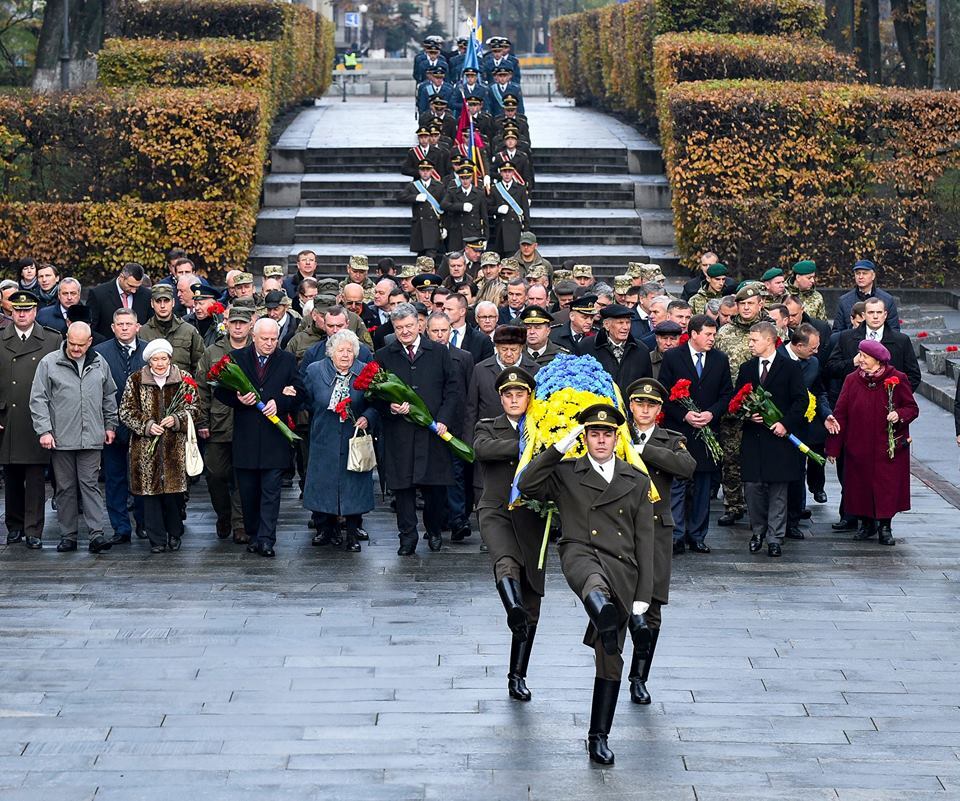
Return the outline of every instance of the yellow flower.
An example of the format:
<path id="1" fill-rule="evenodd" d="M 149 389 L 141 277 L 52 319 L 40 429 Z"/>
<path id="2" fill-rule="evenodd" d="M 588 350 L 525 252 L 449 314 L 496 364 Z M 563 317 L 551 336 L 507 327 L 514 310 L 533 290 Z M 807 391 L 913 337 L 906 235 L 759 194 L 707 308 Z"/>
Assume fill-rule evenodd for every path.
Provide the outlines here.
<path id="1" fill-rule="evenodd" d="M 816 415 L 816 410 L 817 404 L 815 396 L 808 391 L 808 405 L 804 415 L 805 419 L 809 422 L 813 421 Z"/>

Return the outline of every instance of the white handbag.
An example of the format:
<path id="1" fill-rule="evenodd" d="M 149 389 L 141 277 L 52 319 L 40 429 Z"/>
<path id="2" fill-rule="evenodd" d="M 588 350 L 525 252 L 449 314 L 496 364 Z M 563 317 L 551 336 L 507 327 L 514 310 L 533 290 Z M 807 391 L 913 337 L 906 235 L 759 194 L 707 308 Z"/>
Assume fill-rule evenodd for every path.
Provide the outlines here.
<path id="1" fill-rule="evenodd" d="M 200 475 L 204 468 L 204 464 L 197 440 L 197 435 L 192 416 L 188 412 L 187 417 L 187 427 L 185 449 L 185 458 L 186 472 L 188 476 L 193 477 Z"/>
<path id="2" fill-rule="evenodd" d="M 347 470 L 351 472 L 368 472 L 373 470 L 377 464 L 373 441 L 373 437 L 365 431 L 355 427 L 354 433 L 349 442 Z"/>

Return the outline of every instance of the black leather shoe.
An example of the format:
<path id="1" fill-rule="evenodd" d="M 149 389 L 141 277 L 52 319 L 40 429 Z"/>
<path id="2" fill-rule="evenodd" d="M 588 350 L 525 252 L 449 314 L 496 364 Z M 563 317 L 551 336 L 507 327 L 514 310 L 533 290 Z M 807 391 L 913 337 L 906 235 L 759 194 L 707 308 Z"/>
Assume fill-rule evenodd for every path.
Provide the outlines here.
<path id="1" fill-rule="evenodd" d="M 460 542 L 472 535 L 472 531 L 468 523 L 454 530 L 451 534 L 451 542 Z"/>
<path id="2" fill-rule="evenodd" d="M 93 532 L 90 538 L 88 546 L 89 552 L 96 554 L 109 550 L 112 546 L 112 545 L 101 532 Z"/>
<path id="3" fill-rule="evenodd" d="M 799 517 L 803 520 L 808 520 L 812 518 L 812 513 L 810 509 L 806 508 L 801 511 Z"/>
<path id="4" fill-rule="evenodd" d="M 871 539 L 877 534 L 877 525 L 876 521 L 865 519 L 861 519 L 856 533 L 853 537 L 853 541 L 863 541 Z"/>
<path id="5" fill-rule="evenodd" d="M 802 530 L 798 528 L 788 528 L 785 533 L 785 537 L 789 539 L 798 540 L 802 540 L 806 538 Z"/>
<path id="6" fill-rule="evenodd" d="M 673 555 L 682 555 L 686 549 L 684 541 L 675 539 L 673 542 Z"/>
<path id="7" fill-rule="evenodd" d="M 749 550 L 751 554 L 756 554 L 761 550 L 765 537 L 761 535 L 753 534 L 749 543 Z"/>
<path id="8" fill-rule="evenodd" d="M 430 550 L 434 552 L 440 551 L 442 547 L 442 537 L 440 533 L 430 533 L 428 537 L 428 545 Z"/>
<path id="9" fill-rule="evenodd" d="M 407 556 L 414 555 L 417 547 L 418 539 L 414 537 L 407 541 L 401 539 L 399 548 L 397 552 L 399 556 Z"/>
<path id="10" fill-rule="evenodd" d="M 109 541 L 111 545 L 126 544 L 131 543 L 131 534 L 114 534 Z"/>
<path id="11" fill-rule="evenodd" d="M 369 541 L 369 534 L 363 528 L 359 527 L 357 529 L 357 541 Z"/>
<path id="12" fill-rule="evenodd" d="M 879 544 L 887 546 L 892 546 L 896 544 L 896 541 L 892 534 L 891 526 L 887 523 L 882 523 L 878 525 Z"/>
<path id="13" fill-rule="evenodd" d="M 825 491 L 821 491 L 813 492 L 813 497 L 815 502 L 821 504 L 827 503 L 828 497 Z"/>
<path id="14" fill-rule="evenodd" d="M 175 552 L 180 550 L 182 542 L 180 537 L 174 536 L 170 536 L 168 542 L 168 549 Z"/>
<path id="15" fill-rule="evenodd" d="M 261 544 L 258 549 L 258 552 L 261 556 L 269 558 L 274 558 L 276 555 L 274 548 L 268 544 Z"/>
<path id="16" fill-rule="evenodd" d="M 852 531 L 857 529 L 857 523 L 856 519 L 842 518 L 831 525 L 831 529 L 835 531 Z"/>
<path id="17" fill-rule="evenodd" d="M 250 542 L 246 547 L 246 551 L 251 554 L 258 553 L 258 543 L 254 542 Z"/>
<path id="18" fill-rule="evenodd" d="M 778 557 L 782 556 L 782 550 L 781 546 L 777 543 L 768 543 L 768 556 L 773 557 Z"/>
<path id="19" fill-rule="evenodd" d="M 701 542 L 691 542 L 686 545 L 691 553 L 707 554 L 711 553 L 711 549 L 705 543 Z"/>
<path id="20" fill-rule="evenodd" d="M 77 541 L 73 539 L 62 538 L 56 548 L 57 552 L 71 552 L 77 550 Z"/>
<path id="21" fill-rule="evenodd" d="M 156 554 L 165 553 L 167 549 L 165 545 L 155 545 L 151 547 L 151 553 Z"/>
<path id="22" fill-rule="evenodd" d="M 584 607 L 599 635 L 605 653 L 612 656 L 619 653 L 618 614 L 616 606 L 604 593 L 595 590 L 589 593 L 584 600 Z"/>
<path id="23" fill-rule="evenodd" d="M 231 521 L 222 521 L 218 520 L 216 523 L 216 535 L 218 539 L 227 539 L 231 534 Z"/>
<path id="24" fill-rule="evenodd" d="M 42 549 L 42 538 L 33 536 L 28 536 L 26 539 L 26 547 L 29 549 L 36 549 L 34 550 Z"/>
<path id="25" fill-rule="evenodd" d="M 6 543 L 7 545 L 20 543 L 24 537 L 24 530 L 13 530 L 8 532 L 6 539 Z"/>
<path id="26" fill-rule="evenodd" d="M 651 704 L 652 699 L 646 688 L 644 680 L 636 679 L 630 681 L 630 695 L 632 703 L 640 705 L 647 705 Z"/>
<path id="27" fill-rule="evenodd" d="M 312 537 L 311 544 L 314 546 L 326 546 L 331 544 L 331 532 L 327 529 L 322 529 Z"/>
<path id="28" fill-rule="evenodd" d="M 722 526 L 732 526 L 742 519 L 744 515 L 742 512 L 736 513 L 727 511 L 717 519 L 717 525 Z"/>

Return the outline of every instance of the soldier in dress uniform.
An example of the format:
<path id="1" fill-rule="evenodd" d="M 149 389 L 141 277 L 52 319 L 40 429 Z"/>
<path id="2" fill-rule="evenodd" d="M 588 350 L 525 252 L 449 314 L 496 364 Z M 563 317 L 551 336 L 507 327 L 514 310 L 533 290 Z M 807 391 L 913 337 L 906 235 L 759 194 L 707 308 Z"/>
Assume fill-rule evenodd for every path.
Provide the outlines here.
<path id="1" fill-rule="evenodd" d="M 461 78 L 455 87 L 454 98 L 452 102 L 452 110 L 455 117 L 458 121 L 465 101 L 469 102 L 470 98 L 476 98 L 481 107 L 488 102 L 488 90 L 479 80 L 479 71 L 471 67 L 463 70 Z M 487 116 L 492 127 L 492 117 Z"/>
<path id="2" fill-rule="evenodd" d="M 502 258 L 508 257 L 519 249 L 520 236 L 529 226 L 530 213 L 528 195 L 524 186 L 515 180 L 515 167 L 510 161 L 502 161 L 499 165 L 500 181 L 496 183 L 491 194 L 491 205 L 495 206 L 496 226 L 494 234 L 494 243 L 492 249 L 500 253 Z"/>
<path id="3" fill-rule="evenodd" d="M 423 113 L 429 110 L 431 100 L 435 97 L 442 97 L 448 104 L 452 101 L 454 91 L 450 84 L 446 82 L 447 69 L 445 64 L 438 64 L 432 67 L 428 67 L 426 71 L 426 79 L 417 87 L 416 104 L 418 113 Z"/>
<path id="4" fill-rule="evenodd" d="M 521 494 L 539 501 L 553 501 L 560 509 L 562 532 L 559 547 L 562 571 L 569 585 L 582 601 L 590 620 L 583 642 L 596 650 L 596 670 L 588 745 L 589 759 L 600 764 L 614 764 L 614 755 L 607 743 L 619 693 L 623 662 L 621 654 L 630 617 L 643 615 L 649 608 L 653 593 L 654 563 L 654 510 L 650 500 L 650 477 L 614 455 L 619 428 L 625 421 L 623 414 L 608 402 L 588 406 L 577 415 L 578 426 L 555 445 L 542 452 L 522 471 L 517 484 Z M 577 460 L 562 460 L 565 455 L 584 433 L 587 453 Z M 634 629 L 645 624 L 636 620 Z"/>
<path id="5" fill-rule="evenodd" d="M 520 85 L 512 80 L 513 70 L 508 66 L 503 66 L 493 69 L 493 82 L 489 84 L 489 113 L 495 118 L 504 113 L 507 98 L 509 97 L 516 102 L 516 106 L 519 113 L 524 114 L 524 105 Z"/>
<path id="6" fill-rule="evenodd" d="M 525 414 L 535 385 L 534 377 L 520 367 L 508 367 L 497 376 L 495 384 L 503 410 L 500 416 L 478 420 L 474 444 L 477 461 L 482 466 L 483 492 L 477 505 L 482 539 L 488 550 L 493 566 L 497 589 L 507 614 L 507 622 L 512 634 L 508 687 L 510 698 L 527 702 L 532 698 L 525 679 L 540 612 L 541 600 L 544 593 L 544 571 L 538 567 L 543 521 L 538 514 L 521 505 L 508 509 L 512 485 L 520 453 L 519 425 Z"/>
<path id="7" fill-rule="evenodd" d="M 477 90 L 474 94 L 466 96 L 466 103 L 468 112 L 473 119 L 475 130 L 479 131 L 484 142 L 491 143 L 495 134 L 495 126 L 493 118 L 484 108 L 487 103 L 488 94 L 485 87 L 481 87 L 484 92 L 482 98 Z"/>
<path id="8" fill-rule="evenodd" d="M 488 84 L 493 82 L 497 69 L 502 67 L 509 68 L 510 73 L 517 84 L 521 83 L 521 71 L 519 60 L 509 51 L 510 43 L 505 37 L 496 36 L 488 38 L 486 43 L 489 49 L 483 58 L 481 64 L 484 74 L 484 78 Z"/>
<path id="9" fill-rule="evenodd" d="M 428 69 L 441 64 L 446 67 L 448 63 L 447 59 L 441 54 L 439 44 L 430 38 L 425 38 L 422 43 L 423 51 L 417 54 L 414 60 L 413 75 L 414 80 L 419 84 L 426 79 Z"/>
<path id="10" fill-rule="evenodd" d="M 430 128 L 435 124 L 439 124 L 441 134 L 452 140 L 456 134 L 457 126 L 456 120 L 449 110 L 449 104 L 446 98 L 438 95 L 431 98 L 429 110 L 421 114 L 418 121 L 418 126 Z"/>
<path id="11" fill-rule="evenodd" d="M 502 102 L 502 109 L 496 112 L 490 111 L 494 125 L 494 138 L 501 136 L 504 128 L 509 124 L 515 124 L 519 131 L 520 140 L 529 143 L 531 142 L 528 121 L 525 115 L 521 113 L 519 100 L 514 94 L 504 94 Z"/>
<path id="12" fill-rule="evenodd" d="M 518 317 L 519 322 L 526 328 L 527 334 L 526 347 L 527 355 L 541 367 L 547 366 L 559 353 L 570 353 L 566 349 L 551 340 L 549 335 L 554 318 L 549 312 L 539 306 L 531 305 L 525 307 Z"/>
<path id="13" fill-rule="evenodd" d="M 419 163 L 419 177 L 402 188 L 399 194 L 399 201 L 412 204 L 412 221 L 410 241 L 410 250 L 421 256 L 435 256 L 443 249 L 444 232 L 442 228 L 443 211 L 440 205 L 444 191 L 441 181 L 433 179 L 434 167 L 427 159 Z"/>
<path id="14" fill-rule="evenodd" d="M 448 233 L 447 250 L 458 250 L 464 247 L 465 240 L 472 238 L 484 238 L 487 218 L 487 207 L 486 196 L 474 183 L 474 169 L 468 165 L 464 165 L 457 169 L 458 182 L 455 186 L 447 188 L 441 201 Z"/>
<path id="15" fill-rule="evenodd" d="M 419 177 L 420 164 L 425 160 L 432 164 L 436 172 L 434 179 L 439 180 L 449 172 L 449 157 L 441 148 L 430 145 L 430 128 L 426 126 L 419 126 L 416 132 L 418 144 L 408 150 L 400 170 L 401 174 L 414 178 Z"/>
<path id="16" fill-rule="evenodd" d="M 518 128 L 513 125 L 509 125 L 504 128 L 502 143 L 502 148 L 495 151 L 491 161 L 493 168 L 498 169 L 503 165 L 508 163 L 512 164 L 517 176 L 517 181 L 526 188 L 529 197 L 533 190 L 534 180 L 534 174 L 531 162 L 528 155 L 518 149 Z"/>
<path id="17" fill-rule="evenodd" d="M 800 299 L 805 313 L 811 318 L 817 320 L 827 320 L 827 315 L 822 294 L 815 289 L 817 268 L 815 262 L 811 260 L 802 260 L 792 266 L 792 282 L 788 286 L 788 292 Z"/>
<path id="18" fill-rule="evenodd" d="M 631 700 L 638 704 L 651 704 L 651 698 L 646 686 L 661 627 L 661 607 L 667 603 L 672 566 L 674 521 L 671 510 L 671 490 L 675 477 L 684 480 L 692 477 L 696 469 L 696 460 L 687 449 L 685 436 L 662 427 L 656 423 L 669 392 L 658 382 L 652 379 L 640 379 L 628 387 L 627 394 L 631 416 L 631 431 L 636 449 L 640 454 L 660 497 L 654 504 L 654 566 L 652 600 L 645 616 L 647 627 L 631 626 L 631 633 L 635 635 L 633 656 L 629 675 Z"/>
<path id="19" fill-rule="evenodd" d="M 6 541 L 8 545 L 25 541 L 27 548 L 41 549 L 44 522 L 45 488 L 44 470 L 50 461 L 50 451 L 42 448 L 33 429 L 29 403 L 32 383 L 40 360 L 46 355 L 59 349 L 63 341 L 60 333 L 36 323 L 39 298 L 28 290 L 17 290 L 9 298 L 13 321 L 0 332 L 0 463 L 3 467 L 7 534 Z"/>
<path id="20" fill-rule="evenodd" d="M 448 78 L 452 84 L 456 84 L 460 82 L 463 70 L 461 69 L 465 58 L 468 41 L 466 37 L 460 37 L 456 40 L 457 52 L 452 55 L 448 58 Z"/>

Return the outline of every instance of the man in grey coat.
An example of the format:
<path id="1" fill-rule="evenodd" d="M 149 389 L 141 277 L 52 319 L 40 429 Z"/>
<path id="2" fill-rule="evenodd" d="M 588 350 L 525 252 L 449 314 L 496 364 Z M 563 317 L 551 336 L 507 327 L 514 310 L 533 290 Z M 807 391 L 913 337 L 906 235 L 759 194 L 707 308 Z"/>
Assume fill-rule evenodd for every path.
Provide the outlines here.
<path id="1" fill-rule="evenodd" d="M 93 338 L 90 325 L 77 321 L 69 326 L 63 348 L 46 355 L 40 362 L 31 388 L 30 408 L 34 429 L 43 448 L 52 451 L 52 465 L 57 486 L 56 493 L 58 519 L 61 529 L 61 540 L 57 548 L 58 552 L 76 551 L 78 534 L 78 490 L 83 502 L 83 516 L 89 530 L 89 551 L 96 554 L 112 547 L 103 532 L 106 511 L 98 480 L 103 446 L 113 443 L 118 422 L 116 388 L 110 369 L 100 355 L 91 349 Z"/>

